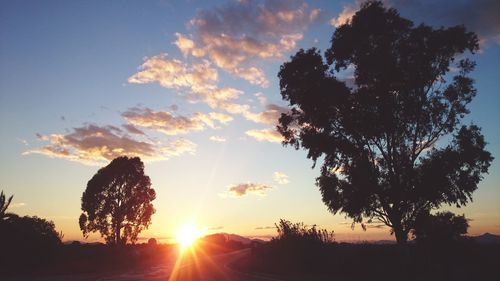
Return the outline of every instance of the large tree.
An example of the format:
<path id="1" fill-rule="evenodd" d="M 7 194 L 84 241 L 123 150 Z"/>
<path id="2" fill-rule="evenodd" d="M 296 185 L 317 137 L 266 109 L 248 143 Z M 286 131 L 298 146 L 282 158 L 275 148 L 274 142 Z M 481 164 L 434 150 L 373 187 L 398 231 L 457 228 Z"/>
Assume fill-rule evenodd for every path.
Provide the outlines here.
<path id="1" fill-rule="evenodd" d="M 138 157 L 130 158 L 125 156 L 116 158 L 108 165 L 97 172 L 88 183 L 85 191 L 82 196 L 82 213 L 79 219 L 80 228 L 86 238 L 90 232 L 99 232 L 105 239 L 108 244 L 124 244 L 128 242 L 135 242 L 139 233 L 150 225 L 152 215 L 155 211 L 151 202 L 154 200 L 156 195 L 154 190 L 151 186 L 150 178 L 144 174 L 144 165 Z"/>
<path id="2" fill-rule="evenodd" d="M 418 214 L 438 208 L 443 204 L 462 206 L 467 204 L 493 158 L 485 149 L 486 144 L 478 126 L 472 124 L 463 126 L 463 117 L 469 113 L 468 105 L 476 94 L 473 80 L 467 75 L 474 69 L 475 63 L 467 57 L 466 51 L 473 53 L 478 50 L 478 37 L 461 26 L 435 29 L 423 24 L 416 26 L 410 21 L 400 16 L 396 10 L 386 8 L 379 2 L 365 2 L 350 21 L 336 29 L 331 40 L 331 47 L 325 52 L 326 62 L 317 49 L 301 50 L 282 66 L 279 73 L 281 95 L 291 106 L 290 112 L 282 115 L 279 121 L 278 129 L 285 139 L 283 144 L 305 149 L 315 165 L 318 159 L 322 161 L 321 175 L 316 179 L 324 202 L 332 213 L 340 212 L 360 223 L 376 219 L 390 227 L 395 234 L 398 243 L 404 244 Z M 340 79 L 349 76 L 351 71 L 353 78 Z"/>

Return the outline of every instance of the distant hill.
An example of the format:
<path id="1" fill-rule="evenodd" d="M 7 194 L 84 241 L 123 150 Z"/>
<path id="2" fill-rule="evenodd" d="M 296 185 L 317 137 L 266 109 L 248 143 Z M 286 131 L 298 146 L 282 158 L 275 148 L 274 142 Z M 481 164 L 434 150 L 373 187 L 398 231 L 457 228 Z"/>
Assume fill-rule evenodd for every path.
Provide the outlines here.
<path id="1" fill-rule="evenodd" d="M 477 236 L 473 236 L 472 239 L 478 243 L 487 244 L 500 244 L 500 235 L 497 235 L 488 233 L 484 233 L 484 234 Z"/>
<path id="2" fill-rule="evenodd" d="M 222 235 L 223 236 L 229 241 L 234 241 L 239 242 L 245 245 L 248 245 L 252 243 L 265 243 L 267 242 L 261 239 L 253 239 L 246 237 L 240 235 L 227 233 L 221 232 L 222 233 L 217 233 L 209 235 L 208 236 L 218 235 Z"/>

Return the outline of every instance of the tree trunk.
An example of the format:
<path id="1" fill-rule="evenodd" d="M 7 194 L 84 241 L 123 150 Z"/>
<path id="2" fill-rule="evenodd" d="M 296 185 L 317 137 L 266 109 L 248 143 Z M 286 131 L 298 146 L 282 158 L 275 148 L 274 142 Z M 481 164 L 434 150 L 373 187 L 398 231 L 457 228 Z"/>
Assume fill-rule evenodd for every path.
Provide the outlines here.
<path id="1" fill-rule="evenodd" d="M 408 240 L 408 235 L 407 231 L 403 230 L 402 227 L 397 227 L 399 228 L 394 227 L 394 230 L 398 246 L 399 245 L 406 245 Z"/>
<path id="2" fill-rule="evenodd" d="M 121 223 L 117 223 L 115 233 L 116 245 L 121 245 L 121 240 L 120 233 L 121 227 Z"/>

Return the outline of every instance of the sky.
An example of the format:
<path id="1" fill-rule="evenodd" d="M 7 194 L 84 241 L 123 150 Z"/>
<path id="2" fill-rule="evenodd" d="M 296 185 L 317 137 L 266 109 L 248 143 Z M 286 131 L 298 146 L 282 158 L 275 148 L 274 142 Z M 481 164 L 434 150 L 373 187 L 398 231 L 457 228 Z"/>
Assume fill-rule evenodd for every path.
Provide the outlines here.
<path id="1" fill-rule="evenodd" d="M 336 27 L 348 20 L 359 7 L 361 1 L 203 1 L 199 0 L 111 1 L 24 1 L 0 1 L 0 188 L 8 195 L 15 194 L 10 210 L 21 215 L 36 215 L 53 221 L 66 240 L 83 240 L 78 224 L 81 196 L 89 179 L 114 158 L 123 154 L 140 156 L 157 194 L 151 226 L 139 235 L 143 238 L 171 239 L 180 225 L 191 222 L 210 232 L 225 232 L 264 238 L 275 234 L 274 224 L 281 218 L 334 230 L 337 240 L 355 240 L 392 239 L 388 228 L 372 225 L 365 232 L 359 227 L 351 228 L 351 221 L 341 214 L 331 215 L 322 201 L 314 180 L 319 174 L 304 152 L 280 145 L 281 137 L 274 129 L 279 115 L 287 109 L 280 95 L 277 75 L 280 65 L 301 48 L 315 47 L 326 51 Z M 471 104 L 471 113 L 466 120 L 480 126 L 488 144 L 487 148 L 495 158 L 474 196 L 474 201 L 461 209 L 450 209 L 471 219 L 470 235 L 488 232 L 500 234 L 500 78 L 500 3 L 494 0 L 471 1 L 385 0 L 385 5 L 397 8 L 404 17 L 438 27 L 463 24 L 480 37 L 480 51 L 472 57 L 478 62 L 473 75 L 479 93 Z M 92 235 L 88 241 L 99 241 L 99 235 Z"/>

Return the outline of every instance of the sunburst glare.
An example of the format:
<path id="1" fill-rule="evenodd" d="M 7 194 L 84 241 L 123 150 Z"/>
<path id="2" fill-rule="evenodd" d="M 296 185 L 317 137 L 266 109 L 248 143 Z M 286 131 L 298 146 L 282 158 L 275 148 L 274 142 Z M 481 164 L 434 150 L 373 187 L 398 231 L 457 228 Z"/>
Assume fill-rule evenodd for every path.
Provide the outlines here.
<path id="1" fill-rule="evenodd" d="M 179 244 L 183 249 L 192 246 L 196 241 L 196 240 L 202 236 L 204 231 L 200 229 L 199 229 L 193 224 L 186 224 L 182 226 L 181 226 L 177 232 L 176 239 Z"/>

